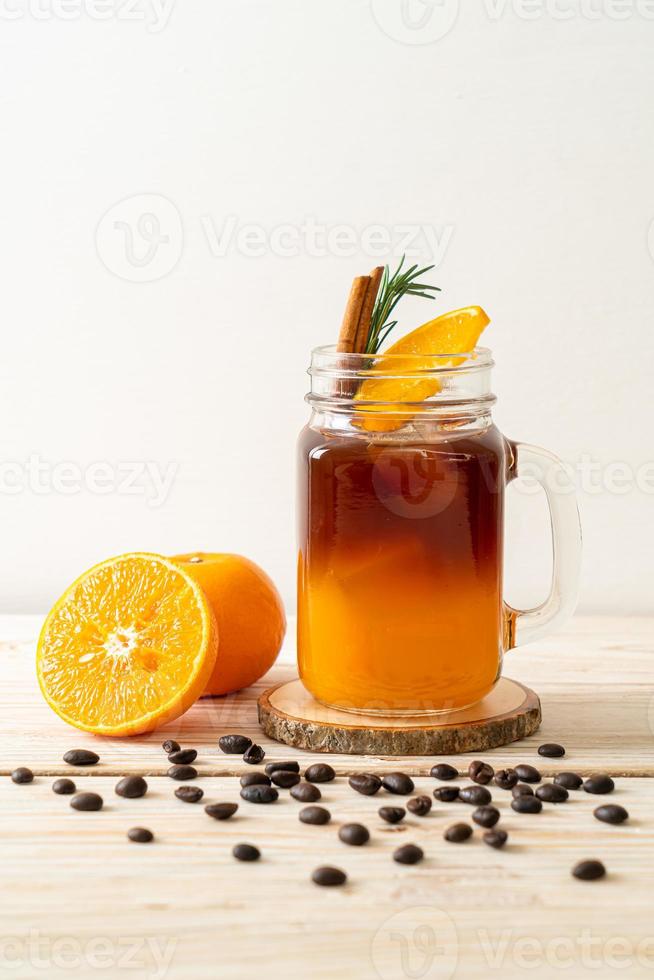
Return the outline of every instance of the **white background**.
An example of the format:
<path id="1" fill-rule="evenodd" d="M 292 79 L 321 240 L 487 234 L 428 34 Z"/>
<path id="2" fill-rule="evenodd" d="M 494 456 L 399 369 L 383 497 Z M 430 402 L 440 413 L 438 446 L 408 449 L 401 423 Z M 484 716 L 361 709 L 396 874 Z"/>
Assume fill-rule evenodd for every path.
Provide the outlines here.
<path id="1" fill-rule="evenodd" d="M 654 213 L 654 3 L 612 0 L 505 3 L 401 0 L 179 0 L 128 6 L 121 0 L 0 0 L 0 105 L 2 189 L 0 216 L 2 342 L 0 456 L 2 460 L 0 590 L 2 611 L 42 611 L 85 566 L 117 552 L 144 549 L 167 553 L 195 549 L 244 552 L 269 570 L 294 610 L 294 439 L 306 416 L 304 374 L 311 347 L 335 339 L 350 279 L 381 261 L 395 261 L 405 226 L 429 226 L 411 243 L 418 261 L 437 261 L 432 278 L 444 291 L 436 304 L 406 307 L 406 328 L 449 308 L 480 302 L 494 319 L 485 339 L 496 354 L 497 421 L 505 434 L 547 446 L 587 475 L 579 497 L 586 542 L 581 606 L 587 611 L 651 612 L 654 499 L 653 407 Z M 546 520 L 542 505 L 520 498 L 510 512 L 508 587 L 513 602 L 532 602 L 544 591 L 547 575 Z M 160 507 L 145 492 L 62 492 L 60 464 L 121 466 L 134 460 L 176 468 L 172 489 Z M 313 243 L 302 229 L 308 219 L 323 230 L 346 225 L 343 236 Z M 153 212 L 166 239 L 150 254 L 152 227 L 135 223 L 144 212 Z M 259 240 L 230 233 L 230 224 L 259 227 Z M 19 477 L 31 457 L 43 467 L 36 480 Z"/>

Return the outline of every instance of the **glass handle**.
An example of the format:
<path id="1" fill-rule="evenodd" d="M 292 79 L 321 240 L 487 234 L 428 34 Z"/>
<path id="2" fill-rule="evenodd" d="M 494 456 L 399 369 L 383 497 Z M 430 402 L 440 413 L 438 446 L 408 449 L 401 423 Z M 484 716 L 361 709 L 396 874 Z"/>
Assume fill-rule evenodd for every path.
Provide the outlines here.
<path id="1" fill-rule="evenodd" d="M 505 603 L 506 623 L 505 649 L 516 647 L 542 637 L 561 626 L 574 611 L 577 601 L 580 576 L 582 535 L 573 481 L 563 463 L 551 452 L 523 443 L 510 443 L 514 458 L 510 479 L 521 477 L 535 479 L 545 491 L 550 513 L 553 551 L 553 566 L 550 593 L 544 602 L 532 609 L 517 610 Z"/>

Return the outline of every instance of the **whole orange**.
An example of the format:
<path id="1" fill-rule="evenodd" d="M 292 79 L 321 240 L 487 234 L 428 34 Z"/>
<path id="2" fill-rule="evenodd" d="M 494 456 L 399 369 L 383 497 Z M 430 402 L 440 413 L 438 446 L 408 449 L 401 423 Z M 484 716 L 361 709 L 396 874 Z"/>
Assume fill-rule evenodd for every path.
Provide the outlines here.
<path id="1" fill-rule="evenodd" d="M 286 630 L 286 619 L 282 600 L 271 578 L 254 562 L 240 555 L 198 552 L 174 556 L 172 560 L 178 563 L 202 588 L 215 615 L 218 625 L 219 648 L 215 665 L 204 694 L 223 695 L 248 686 L 260 678 L 273 664 L 280 650 Z"/>

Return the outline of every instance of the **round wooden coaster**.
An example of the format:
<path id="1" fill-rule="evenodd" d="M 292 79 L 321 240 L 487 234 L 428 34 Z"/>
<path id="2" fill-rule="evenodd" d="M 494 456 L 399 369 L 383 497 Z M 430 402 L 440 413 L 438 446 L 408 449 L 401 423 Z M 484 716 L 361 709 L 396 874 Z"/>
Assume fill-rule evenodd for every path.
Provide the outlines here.
<path id="1" fill-rule="evenodd" d="M 472 707 L 440 716 L 388 717 L 355 714 L 328 707 L 315 700 L 298 680 L 280 684 L 264 692 L 258 699 L 259 721 L 266 735 L 285 744 L 310 751 L 366 755 L 436 755 L 488 750 L 533 734 L 541 723 L 541 708 L 539 698 L 532 690 L 504 676 L 488 696 Z"/>

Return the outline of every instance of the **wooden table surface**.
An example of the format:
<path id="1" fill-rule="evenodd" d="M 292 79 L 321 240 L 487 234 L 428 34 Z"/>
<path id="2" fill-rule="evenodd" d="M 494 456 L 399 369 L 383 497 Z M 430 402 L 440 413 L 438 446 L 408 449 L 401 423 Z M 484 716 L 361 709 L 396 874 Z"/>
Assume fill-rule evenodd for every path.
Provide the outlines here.
<path id="1" fill-rule="evenodd" d="M 578 618 L 564 634 L 508 655 L 505 672 L 534 688 L 542 696 L 543 724 L 536 736 L 483 755 L 497 769 L 523 761 L 536 764 L 547 777 L 565 768 L 586 773 L 607 771 L 618 778 L 610 798 L 575 792 L 566 805 L 546 805 L 540 815 L 520 815 L 510 809 L 510 794 L 492 788 L 510 842 L 499 852 L 482 844 L 479 831 L 464 845 L 449 844 L 441 836 L 448 824 L 470 817 L 471 807 L 436 802 L 427 818 L 411 816 L 392 828 L 377 817 L 378 806 L 406 802 L 383 792 L 370 799 L 354 793 L 342 777 L 320 788 L 333 820 L 325 827 L 304 825 L 296 818 L 301 805 L 281 790 L 278 804 L 258 807 L 240 800 L 238 777 L 252 767 L 217 750 L 217 738 L 227 732 L 242 732 L 262 742 L 268 760 L 297 758 L 301 766 L 314 757 L 259 737 L 255 699 L 263 688 L 294 673 L 290 662 L 276 667 L 258 686 L 231 698 L 201 700 L 185 717 L 152 736 L 127 740 L 97 739 L 66 727 L 41 700 L 32 669 L 38 622 L 34 617 L 0 617 L 0 682 L 3 690 L 4 736 L 0 741 L 0 820 L 3 847 L 0 946 L 0 971 L 14 977 L 239 978 L 390 978 L 610 976 L 645 977 L 654 971 L 654 619 Z M 197 783 L 206 793 L 200 806 L 177 801 L 160 744 L 166 735 L 199 750 Z M 415 775 L 416 791 L 430 794 L 436 784 L 428 775 L 434 758 L 317 757 L 332 764 L 340 777 L 356 771 L 406 771 Z M 50 789 L 54 775 L 72 776 L 80 789 L 97 789 L 105 798 L 102 812 L 78 813 Z M 134 771 L 147 775 L 150 792 L 140 800 L 124 800 L 113 793 L 117 777 Z M 309 881 L 313 867 L 333 863 L 349 873 L 345 888 L 320 889 Z M 609 870 L 605 880 L 587 883 L 571 878 L 571 865 L 584 857 L 600 858 Z M 66 749 L 92 745 L 102 760 L 93 770 L 73 770 L 61 760 Z M 593 819 L 592 810 L 601 802 L 621 803 L 630 811 L 630 821 L 616 828 Z M 337 838 L 338 826 L 356 819 L 372 831 L 369 845 L 349 848 Z M 425 861 L 409 868 L 391 860 L 394 848 L 411 841 L 425 849 Z M 203 813 L 204 802 L 240 801 L 239 811 L 230 821 L 216 822 Z M 232 845 L 243 840 L 259 845 L 261 861 L 244 865 L 231 858 Z M 541 760 L 535 749 L 544 741 L 561 741 L 568 750 L 564 760 Z M 131 844 L 124 835 L 131 826 L 149 826 L 157 837 L 151 845 Z M 22 764 L 38 774 L 31 785 L 14 785 L 7 774 Z M 449 759 L 464 771 L 471 756 Z"/>

